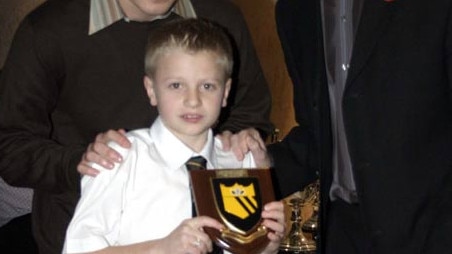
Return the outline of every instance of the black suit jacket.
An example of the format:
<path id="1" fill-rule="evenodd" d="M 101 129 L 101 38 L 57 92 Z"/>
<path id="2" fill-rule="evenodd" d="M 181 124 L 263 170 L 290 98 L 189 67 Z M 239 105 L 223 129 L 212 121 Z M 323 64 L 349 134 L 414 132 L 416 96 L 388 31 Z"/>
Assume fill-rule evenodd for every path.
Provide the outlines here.
<path id="1" fill-rule="evenodd" d="M 450 253 L 452 238 L 452 70 L 452 1 L 448 0 L 365 0 L 355 42 L 342 103 L 345 127 L 362 214 L 371 238 L 374 253 Z M 320 5 L 320 0 L 278 0 L 276 8 L 277 26 L 289 73 L 293 83 L 294 104 L 298 125 L 282 141 L 269 147 L 274 160 L 277 183 L 282 197 L 300 189 L 319 174 L 321 181 L 322 214 L 321 227 L 325 228 L 329 188 L 332 180 L 331 163 L 332 148 L 329 99 L 325 68 Z"/>

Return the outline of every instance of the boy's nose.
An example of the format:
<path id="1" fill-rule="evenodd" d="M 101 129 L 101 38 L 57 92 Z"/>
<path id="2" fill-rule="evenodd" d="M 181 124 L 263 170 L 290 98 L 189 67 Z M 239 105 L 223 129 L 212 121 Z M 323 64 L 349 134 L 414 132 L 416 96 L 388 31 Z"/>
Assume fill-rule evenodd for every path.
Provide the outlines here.
<path id="1" fill-rule="evenodd" d="M 186 97 L 185 102 L 187 106 L 194 107 L 199 106 L 201 103 L 201 99 L 199 91 L 195 90 L 190 90 L 189 92 L 188 90 Z"/>

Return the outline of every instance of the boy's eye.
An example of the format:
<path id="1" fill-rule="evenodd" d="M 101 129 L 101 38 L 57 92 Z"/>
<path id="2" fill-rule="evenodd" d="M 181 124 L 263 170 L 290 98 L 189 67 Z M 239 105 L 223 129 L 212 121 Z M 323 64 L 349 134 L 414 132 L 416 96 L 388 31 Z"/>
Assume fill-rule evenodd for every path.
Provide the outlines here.
<path id="1" fill-rule="evenodd" d="M 205 83 L 204 85 L 203 83 L 203 88 L 206 90 L 211 90 L 215 88 L 215 85 L 210 83 Z"/>
<path id="2" fill-rule="evenodd" d="M 174 82 L 176 83 L 172 83 L 168 86 L 170 86 L 170 88 L 176 89 L 180 88 L 181 84 L 180 86 L 180 83 Z"/>

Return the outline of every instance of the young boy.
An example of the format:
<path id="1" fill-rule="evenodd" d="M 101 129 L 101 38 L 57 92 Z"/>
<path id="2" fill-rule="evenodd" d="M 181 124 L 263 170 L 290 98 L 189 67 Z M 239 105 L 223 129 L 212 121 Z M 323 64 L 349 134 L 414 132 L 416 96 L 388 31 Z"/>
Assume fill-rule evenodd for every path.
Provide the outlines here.
<path id="1" fill-rule="evenodd" d="M 168 24 L 151 34 L 146 54 L 144 83 L 151 105 L 158 108 L 159 116 L 149 129 L 140 129 L 129 132 L 127 136 L 132 145 L 132 149 L 125 149 L 114 143 L 109 144 L 120 152 L 124 160 L 112 170 L 104 170 L 96 177 L 85 176 L 82 181 L 82 195 L 66 234 L 64 253 L 85 253 L 89 252 L 104 253 L 206 253 L 212 250 L 212 243 L 202 227 L 212 227 L 220 230 L 224 227 L 220 222 L 205 216 L 192 218 L 192 204 L 188 173 L 185 164 L 191 157 L 202 156 L 207 160 L 207 168 L 246 168 L 257 167 L 252 154 L 246 154 L 244 161 L 238 161 L 233 153 L 223 151 L 219 140 L 214 139 L 211 128 L 216 122 L 221 110 L 226 104 L 231 84 L 232 60 L 232 51 L 228 37 L 221 28 L 206 21 L 195 19 L 187 19 Z M 272 202 L 265 205 L 262 214 L 263 224 L 272 231 L 268 235 L 270 242 L 262 253 L 277 253 L 280 242 L 284 232 L 284 215 L 282 202 Z M 260 153 L 264 153 L 266 148 L 261 148 Z"/>

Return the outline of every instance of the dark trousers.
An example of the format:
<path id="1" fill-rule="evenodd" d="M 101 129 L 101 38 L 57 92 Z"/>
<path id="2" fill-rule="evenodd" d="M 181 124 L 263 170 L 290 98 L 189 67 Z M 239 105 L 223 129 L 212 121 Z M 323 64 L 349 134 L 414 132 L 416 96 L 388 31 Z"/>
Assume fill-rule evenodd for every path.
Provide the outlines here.
<path id="1" fill-rule="evenodd" d="M 326 254 L 367 254 L 372 253 L 370 246 L 370 241 L 363 222 L 359 208 L 359 205 L 353 204 L 349 204 L 341 200 L 332 201 L 328 214 L 328 220 L 326 234 L 327 234 L 326 241 Z"/>
<path id="2" fill-rule="evenodd" d="M 31 224 L 31 214 L 27 214 L 16 218 L 12 220 L 5 225 L 0 228 L 0 250 L 2 253 L 15 254 L 33 254 L 38 253 L 38 249 L 36 244 L 32 235 Z"/>

